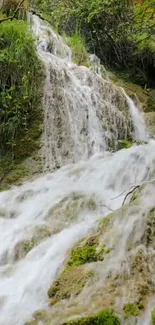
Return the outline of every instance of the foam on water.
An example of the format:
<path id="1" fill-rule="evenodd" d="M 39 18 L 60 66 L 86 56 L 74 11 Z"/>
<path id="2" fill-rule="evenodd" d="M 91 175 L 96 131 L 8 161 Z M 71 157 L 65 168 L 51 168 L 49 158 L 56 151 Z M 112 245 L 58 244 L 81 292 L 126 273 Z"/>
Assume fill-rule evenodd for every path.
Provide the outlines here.
<path id="1" fill-rule="evenodd" d="M 47 305 L 47 290 L 58 274 L 69 251 L 78 240 L 92 230 L 95 224 L 96 220 L 109 213 L 109 209 L 114 210 L 120 207 L 124 197 L 130 186 L 136 183 L 141 183 L 148 179 L 155 179 L 155 170 L 151 168 L 155 159 L 155 144 L 153 143 L 148 145 L 135 147 L 127 150 L 122 150 L 113 154 L 97 155 L 85 162 L 81 162 L 76 165 L 69 165 L 52 174 L 49 174 L 24 185 L 0 194 L 0 266 L 0 324 L 5 325 L 23 325 L 26 320 L 30 317 L 34 311 Z M 17 261 L 13 258 L 17 243 L 30 238 L 30 234 L 34 231 L 36 226 L 48 225 L 51 229 L 55 217 L 51 215 L 50 224 L 47 217 L 50 210 L 60 203 L 67 197 L 72 196 L 73 193 L 78 195 L 82 194 L 86 198 L 93 197 L 96 202 L 96 208 L 94 212 L 86 209 L 79 214 L 76 220 L 66 220 L 66 226 L 59 232 L 44 240 L 34 248 L 24 257 Z M 133 220 L 131 219 L 126 229 L 132 226 Z M 124 195 L 118 195 L 124 191 Z M 126 232 L 124 227 L 124 236 Z"/>

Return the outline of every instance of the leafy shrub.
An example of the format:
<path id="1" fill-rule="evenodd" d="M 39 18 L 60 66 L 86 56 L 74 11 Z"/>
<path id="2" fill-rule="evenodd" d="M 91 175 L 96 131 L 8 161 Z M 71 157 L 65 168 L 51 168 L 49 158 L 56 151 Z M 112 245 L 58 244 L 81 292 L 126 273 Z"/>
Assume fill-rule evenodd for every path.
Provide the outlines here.
<path id="1" fill-rule="evenodd" d="M 139 1 L 115 0 L 73 0 L 75 1 L 67 0 L 33 0 L 35 2 L 43 13 L 43 15 L 50 14 L 50 20 L 60 32 L 66 32 L 71 35 L 79 30 L 86 40 L 86 43 L 90 50 L 94 52 L 100 58 L 102 63 L 109 68 L 119 72 L 124 72 L 124 74 L 128 74 L 130 79 L 138 83 L 144 87 L 146 83 L 154 87 L 155 83 L 154 75 L 155 73 L 155 62 L 154 55 L 155 51 L 154 40 L 155 26 L 154 22 L 155 18 L 155 0 L 143 0 L 139 5 Z"/>
<path id="2" fill-rule="evenodd" d="M 42 66 L 37 56 L 35 42 L 26 23 L 15 20 L 2 23 L 0 26 L 0 108 L 1 106 L 0 115 L 0 158 L 11 153 L 12 159 L 13 160 L 21 156 L 21 147 L 19 150 L 19 139 L 25 138 L 26 140 L 29 130 L 36 124 L 38 128 L 42 120 L 42 113 L 40 104 L 42 95 L 42 85 L 43 73 Z M 24 149 L 25 151 L 25 157 L 27 156 L 26 149 L 29 145 L 29 140 L 25 141 Z M 40 134 L 40 130 L 37 135 L 37 138 Z M 32 150 L 35 150 L 34 145 Z"/>

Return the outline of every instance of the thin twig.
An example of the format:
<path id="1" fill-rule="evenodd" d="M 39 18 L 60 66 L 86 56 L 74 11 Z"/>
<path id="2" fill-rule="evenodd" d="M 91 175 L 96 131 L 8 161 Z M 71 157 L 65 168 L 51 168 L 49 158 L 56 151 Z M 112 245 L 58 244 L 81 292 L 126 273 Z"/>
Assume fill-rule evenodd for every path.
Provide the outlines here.
<path id="1" fill-rule="evenodd" d="M 124 194 L 127 190 L 125 190 L 122 192 L 117 196 L 111 199 L 112 200 L 114 200 L 118 198 Z M 135 185 L 132 185 L 132 187 L 131 185 L 129 189 L 133 187 L 135 187 Z"/>
<path id="2" fill-rule="evenodd" d="M 100 207 L 104 207 L 111 211 L 112 213 L 114 210 L 103 204 L 101 204 Z"/>
<path id="3" fill-rule="evenodd" d="M 129 195 L 133 193 L 136 189 L 140 187 L 140 185 L 136 185 L 138 186 L 135 186 L 132 190 L 127 193 L 123 201 L 122 206 L 124 205 L 126 200 Z"/>
<path id="4" fill-rule="evenodd" d="M 25 0 L 21 0 L 18 4 L 12 16 L 4 18 L 0 20 L 0 23 L 10 20 L 12 21 L 15 17 L 17 12 L 19 12 L 17 11 L 21 9 L 21 6 Z"/>

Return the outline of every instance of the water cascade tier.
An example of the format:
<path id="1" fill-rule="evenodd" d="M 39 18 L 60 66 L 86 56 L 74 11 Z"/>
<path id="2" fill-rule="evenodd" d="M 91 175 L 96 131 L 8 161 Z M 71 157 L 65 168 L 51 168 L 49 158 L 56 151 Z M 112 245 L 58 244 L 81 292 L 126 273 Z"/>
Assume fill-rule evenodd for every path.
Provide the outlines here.
<path id="1" fill-rule="evenodd" d="M 45 123 L 44 121 L 45 128 L 43 140 L 43 151 L 44 171 L 50 170 L 55 167 L 59 167 L 65 164 L 75 162 L 88 158 L 92 155 L 107 150 L 116 150 L 118 146 L 118 141 L 122 139 L 131 139 L 134 137 L 144 141 L 147 137 L 142 115 L 132 100 L 125 93 L 121 88 L 117 87 L 111 82 L 92 70 L 84 66 L 79 66 L 72 62 L 72 51 L 60 36 L 55 33 L 49 25 L 45 26 L 41 20 L 37 17 L 33 16 L 32 25 L 33 23 L 33 32 L 36 36 L 38 40 L 38 52 L 40 57 L 44 63 L 46 70 L 46 77 L 44 95 Z M 90 64 L 93 68 L 92 58 Z"/>
<path id="2" fill-rule="evenodd" d="M 119 141 L 127 139 L 148 140 L 148 136 L 142 114 L 140 110 L 121 88 L 117 87 L 110 81 L 87 67 L 79 66 L 72 62 L 72 51 L 59 35 L 55 33 L 49 25 L 45 25 L 38 17 L 33 16 L 32 23 L 33 34 L 37 36 L 38 54 L 44 63 L 46 71 L 46 76 L 43 101 L 45 114 L 44 129 L 42 144 L 44 167 L 45 174 L 18 187 L 13 187 L 8 191 L 0 192 L 0 325 L 57 325 L 62 324 L 64 320 L 86 315 L 101 309 L 113 307 L 120 316 L 123 324 L 148 325 L 150 321 L 150 310 L 155 307 L 153 303 L 155 283 L 155 265 L 154 261 L 155 251 L 154 237 L 155 185 L 155 142 L 149 139 L 148 144 L 135 145 L 128 149 L 117 150 Z M 55 304 L 49 303 L 48 290 L 65 269 L 73 248 L 83 239 L 88 243 L 89 238 L 97 238 L 96 250 L 96 257 L 100 255 L 100 259 L 83 265 L 78 270 L 78 274 L 90 274 L 91 278 L 75 295 L 73 290 L 69 297 L 59 295 L 55 300 Z M 128 303 L 136 304 L 138 309 L 136 321 L 129 323 L 124 313 L 124 306 Z M 51 172 L 55 167 L 60 167 L 57 171 Z M 76 272 L 76 267 L 72 274 L 72 278 Z M 71 290 L 75 289 L 73 284 Z"/>

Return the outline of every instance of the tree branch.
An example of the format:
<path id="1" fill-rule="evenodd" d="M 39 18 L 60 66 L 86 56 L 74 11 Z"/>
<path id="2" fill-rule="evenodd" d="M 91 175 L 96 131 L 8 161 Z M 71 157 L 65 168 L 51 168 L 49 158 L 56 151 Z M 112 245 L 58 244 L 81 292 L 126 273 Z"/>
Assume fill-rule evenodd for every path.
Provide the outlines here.
<path id="1" fill-rule="evenodd" d="M 12 16 L 4 18 L 0 20 L 0 23 L 10 20 L 12 21 L 15 17 L 17 12 L 18 12 L 21 7 L 21 6 L 25 0 L 21 0 L 18 4 Z"/>
<path id="2" fill-rule="evenodd" d="M 136 185 L 138 186 L 135 186 L 132 190 L 128 192 L 124 198 L 122 205 L 123 207 L 128 196 L 134 192 L 137 188 L 140 188 L 140 185 Z"/>

